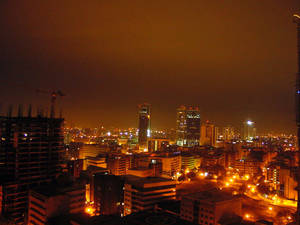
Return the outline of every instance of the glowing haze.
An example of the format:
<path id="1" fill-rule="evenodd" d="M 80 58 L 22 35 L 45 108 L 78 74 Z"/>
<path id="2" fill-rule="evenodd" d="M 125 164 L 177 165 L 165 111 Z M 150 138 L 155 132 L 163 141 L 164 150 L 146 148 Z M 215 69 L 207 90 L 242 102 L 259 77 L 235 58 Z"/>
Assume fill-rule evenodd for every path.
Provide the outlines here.
<path id="1" fill-rule="evenodd" d="M 119 126 L 137 126 L 137 104 L 147 102 L 152 104 L 152 123 L 154 128 L 175 127 L 175 108 L 182 104 L 199 106 L 202 118 L 223 125 L 231 124 L 237 126 L 249 118 L 255 121 L 258 131 L 275 131 L 294 132 L 294 82 L 297 69 L 296 28 L 292 21 L 293 14 L 299 14 L 299 0 L 293 0 L 258 0 L 206 1 L 202 0 L 180 1 L 165 1 L 117 0 L 113 1 L 95 0 L 80 1 L 74 0 L 47 1 L 31 0 L 21 1 L 5 0 L 0 2 L 0 25 L 1 29 L 0 44 L 1 53 L 0 76 L 0 102 L 9 103 L 48 103 L 48 96 L 35 96 L 35 88 L 61 90 L 68 95 L 63 99 L 66 119 L 79 125 L 90 126 L 99 124 Z"/>

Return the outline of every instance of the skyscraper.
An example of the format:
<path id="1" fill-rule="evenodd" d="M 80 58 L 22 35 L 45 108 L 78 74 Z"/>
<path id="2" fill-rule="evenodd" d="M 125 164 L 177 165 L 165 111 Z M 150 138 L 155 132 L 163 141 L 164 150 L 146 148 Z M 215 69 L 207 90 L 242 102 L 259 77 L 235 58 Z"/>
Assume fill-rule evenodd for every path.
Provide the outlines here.
<path id="1" fill-rule="evenodd" d="M 229 141 L 235 138 L 235 134 L 234 127 L 230 126 L 226 126 L 228 127 L 224 127 L 223 130 L 223 137 L 224 141 Z"/>
<path id="2" fill-rule="evenodd" d="M 189 107 L 181 106 L 177 109 L 176 130 L 176 144 L 180 146 L 191 147 L 199 145 L 200 139 L 200 125 L 201 127 L 200 121 L 200 113 L 198 107 Z"/>
<path id="3" fill-rule="evenodd" d="M 250 141 L 255 138 L 256 134 L 256 132 L 255 123 L 253 122 L 254 121 L 248 120 L 243 123 L 242 134 L 242 136 L 243 140 L 248 141 Z"/>
<path id="4" fill-rule="evenodd" d="M 147 149 L 147 144 L 148 138 L 152 137 L 151 136 L 151 129 L 150 116 L 151 118 L 150 109 L 150 104 L 145 103 L 140 105 L 139 106 L 138 114 L 139 118 L 139 126 L 138 141 L 140 149 Z"/>
<path id="5" fill-rule="evenodd" d="M 0 117 L 0 177 L 3 188 L 3 209 L 4 213 L 10 214 L 17 224 L 24 224 L 26 208 L 27 209 L 28 189 L 51 182 L 61 171 L 61 166 L 64 159 L 63 134 L 62 129 L 63 119 L 50 118 L 40 117 L 22 117 L 24 116 L 14 117 L 10 116 L 8 117 Z"/>
<path id="6" fill-rule="evenodd" d="M 216 146 L 217 134 L 217 127 L 213 126 L 215 125 L 208 121 L 207 121 L 201 125 L 201 132 L 200 143 L 201 145 L 205 145 Z"/>
<path id="7" fill-rule="evenodd" d="M 186 108 L 185 106 L 181 106 L 177 109 L 176 122 L 176 143 L 178 146 L 182 146 L 186 145 L 187 142 L 186 137 L 186 117 Z"/>
<path id="8" fill-rule="evenodd" d="M 190 147 L 191 147 L 199 145 L 200 139 L 200 125 L 201 127 L 200 113 L 198 107 L 189 107 L 186 111 L 186 128 L 187 146 Z"/>

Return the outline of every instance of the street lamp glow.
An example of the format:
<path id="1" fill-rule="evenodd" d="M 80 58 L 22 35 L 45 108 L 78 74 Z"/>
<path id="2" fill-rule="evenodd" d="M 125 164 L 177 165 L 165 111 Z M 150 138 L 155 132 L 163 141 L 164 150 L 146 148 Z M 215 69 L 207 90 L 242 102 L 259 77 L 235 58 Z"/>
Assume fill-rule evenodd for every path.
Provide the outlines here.
<path id="1" fill-rule="evenodd" d="M 249 126 L 253 125 L 253 122 L 249 120 L 248 119 L 247 123 Z"/>

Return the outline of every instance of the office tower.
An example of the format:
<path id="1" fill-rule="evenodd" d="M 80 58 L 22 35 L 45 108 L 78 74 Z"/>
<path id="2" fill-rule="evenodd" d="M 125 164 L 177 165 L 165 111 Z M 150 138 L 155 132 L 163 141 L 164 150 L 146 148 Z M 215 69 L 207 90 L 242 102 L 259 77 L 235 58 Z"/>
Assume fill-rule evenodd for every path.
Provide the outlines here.
<path id="1" fill-rule="evenodd" d="M 180 146 L 191 147 L 199 145 L 200 139 L 200 113 L 198 107 L 190 107 L 180 106 L 177 110 L 176 131 L 176 144 Z"/>
<path id="2" fill-rule="evenodd" d="M 182 197 L 181 203 L 180 214 L 180 218 L 181 218 L 194 223 L 199 224 L 218 225 L 221 218 L 229 214 L 235 214 L 241 216 L 242 209 L 241 198 L 238 196 L 234 196 L 230 194 L 222 192 L 216 189 L 215 189 L 205 191 L 186 195 Z"/>
<path id="3" fill-rule="evenodd" d="M 157 177 L 151 177 L 143 178 L 130 175 L 127 175 L 125 180 L 124 199 L 124 214 L 125 216 L 135 212 L 146 210 L 150 210 L 154 209 L 155 204 L 165 200 L 176 199 L 176 181 L 169 179 Z"/>
<path id="4" fill-rule="evenodd" d="M 124 178 L 121 176 L 109 175 L 95 174 L 94 179 L 94 199 L 95 213 L 101 215 L 117 215 L 122 216 L 123 214 L 124 198 L 124 189 L 123 191 L 124 183 Z"/>
<path id="5" fill-rule="evenodd" d="M 255 123 L 253 121 L 247 120 L 249 121 L 245 121 L 243 124 L 242 132 L 242 136 L 243 140 L 247 141 L 251 141 L 255 138 L 256 134 L 256 132 Z"/>
<path id="6" fill-rule="evenodd" d="M 202 145 L 206 145 L 215 146 L 216 144 L 216 140 L 217 140 L 216 136 L 217 136 L 216 132 L 216 128 L 215 128 L 214 124 L 213 124 L 208 121 L 207 121 L 201 125 L 201 131 L 200 144 Z"/>
<path id="7" fill-rule="evenodd" d="M 186 118 L 186 108 L 185 106 L 181 106 L 177 109 L 176 122 L 176 144 L 179 146 L 184 146 L 187 144 L 186 135 L 187 131 Z"/>
<path id="8" fill-rule="evenodd" d="M 0 117 L 0 177 L 3 189 L 3 212 L 12 216 L 17 224 L 24 224 L 28 195 L 28 190 L 33 187 L 48 183 L 60 173 L 62 164 L 65 156 L 65 152 L 63 144 L 63 134 L 62 129 L 63 119 L 41 117 L 41 115 L 37 117 Z"/>
<path id="9" fill-rule="evenodd" d="M 41 225 L 48 224 L 49 220 L 59 216 L 79 213 L 83 213 L 85 208 L 85 189 L 83 185 L 68 184 L 64 187 L 61 187 L 56 184 L 52 184 L 47 186 L 41 187 L 35 190 L 29 190 L 28 211 L 28 225 Z"/>
<path id="10" fill-rule="evenodd" d="M 151 118 L 150 109 L 150 105 L 145 103 L 138 106 L 139 111 L 138 109 L 139 123 L 139 127 L 138 138 L 139 148 L 143 150 L 147 149 L 147 144 L 148 138 L 152 137 L 151 136 L 151 129 L 150 116 Z"/>
<path id="11" fill-rule="evenodd" d="M 186 128 L 187 146 L 189 147 L 198 146 L 200 141 L 200 128 L 201 124 L 200 117 L 200 113 L 198 107 L 189 107 L 186 111 Z"/>
<path id="12" fill-rule="evenodd" d="M 297 25 L 297 44 L 298 50 L 297 48 L 298 54 L 298 71 L 296 79 L 296 123 L 297 127 L 298 147 L 298 158 L 300 162 L 300 152 L 299 148 L 300 144 L 300 16 L 298 15 L 294 15 L 294 21 Z M 297 186 L 298 196 L 297 208 L 296 219 L 296 223 L 299 224 L 300 224 L 300 180 L 298 180 L 298 188 Z M 300 173 L 300 166 L 298 166 L 299 171 Z"/>
<path id="13" fill-rule="evenodd" d="M 224 127 L 223 130 L 223 140 L 226 141 L 230 141 L 234 139 L 235 137 L 234 128 L 231 126 L 226 126 L 228 127 Z"/>

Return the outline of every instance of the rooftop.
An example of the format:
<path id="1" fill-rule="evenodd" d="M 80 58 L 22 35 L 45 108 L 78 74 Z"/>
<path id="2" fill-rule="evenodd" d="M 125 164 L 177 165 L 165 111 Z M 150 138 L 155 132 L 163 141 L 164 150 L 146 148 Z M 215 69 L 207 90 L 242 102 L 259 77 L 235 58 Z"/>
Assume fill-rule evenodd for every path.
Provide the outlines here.
<path id="1" fill-rule="evenodd" d="M 153 183 L 170 182 L 174 182 L 174 185 L 176 182 L 170 179 L 159 177 L 140 177 L 132 175 L 125 175 L 125 180 L 130 183 L 133 184 L 149 184 Z"/>
<path id="2" fill-rule="evenodd" d="M 226 192 L 223 192 L 217 189 L 211 189 L 209 190 L 203 191 L 190 194 L 184 196 L 184 198 L 186 198 L 198 200 L 203 200 L 208 201 L 212 203 L 216 203 L 220 202 L 234 199 L 238 199 L 240 196 L 231 194 Z"/>

